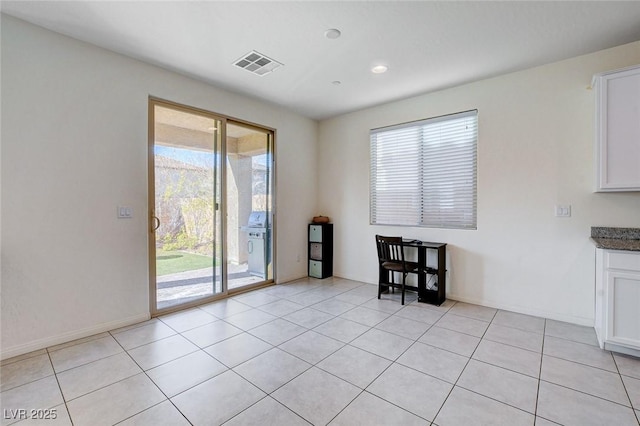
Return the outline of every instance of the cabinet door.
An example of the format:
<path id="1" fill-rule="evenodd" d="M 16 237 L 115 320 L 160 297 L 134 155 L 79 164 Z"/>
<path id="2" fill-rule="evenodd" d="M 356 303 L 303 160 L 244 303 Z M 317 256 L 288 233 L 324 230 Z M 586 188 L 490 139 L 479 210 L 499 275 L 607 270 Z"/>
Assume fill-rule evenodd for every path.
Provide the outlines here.
<path id="1" fill-rule="evenodd" d="M 309 260 L 309 276 L 317 278 L 323 278 L 322 263 L 323 262 L 319 261 Z"/>
<path id="2" fill-rule="evenodd" d="M 320 243 L 323 242 L 323 227 L 319 225 L 310 225 L 309 228 L 309 241 L 312 242 L 316 242 Z"/>
<path id="3" fill-rule="evenodd" d="M 640 349 L 640 273 L 616 271 L 607 271 L 607 303 L 608 307 L 607 314 L 607 340 L 613 342 L 633 348 Z"/>
<path id="4" fill-rule="evenodd" d="M 598 144 L 597 153 L 597 167 L 598 191 L 629 191 L 640 190 L 640 67 L 632 68 L 604 74 L 597 78 L 597 138 Z"/>
<path id="5" fill-rule="evenodd" d="M 317 260 L 323 260 L 323 255 L 322 257 L 323 249 L 323 244 L 321 243 L 310 243 L 309 246 L 309 255 L 310 259 Z"/>

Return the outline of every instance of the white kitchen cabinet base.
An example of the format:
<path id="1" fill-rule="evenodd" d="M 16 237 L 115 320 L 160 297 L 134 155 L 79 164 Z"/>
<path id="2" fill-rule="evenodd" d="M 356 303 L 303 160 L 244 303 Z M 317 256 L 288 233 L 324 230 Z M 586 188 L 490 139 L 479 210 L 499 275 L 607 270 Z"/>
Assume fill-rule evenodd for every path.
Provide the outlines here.
<path id="1" fill-rule="evenodd" d="M 612 250 L 596 249 L 596 257 L 595 330 L 601 348 L 636 356 L 640 356 L 640 252 L 627 252 Z"/>
<path id="2" fill-rule="evenodd" d="M 612 352 L 620 353 L 633 356 L 640 358 L 640 349 L 636 349 L 627 347 L 623 345 L 616 344 L 607 342 L 605 342 L 604 345 L 601 345 L 601 348 Z"/>

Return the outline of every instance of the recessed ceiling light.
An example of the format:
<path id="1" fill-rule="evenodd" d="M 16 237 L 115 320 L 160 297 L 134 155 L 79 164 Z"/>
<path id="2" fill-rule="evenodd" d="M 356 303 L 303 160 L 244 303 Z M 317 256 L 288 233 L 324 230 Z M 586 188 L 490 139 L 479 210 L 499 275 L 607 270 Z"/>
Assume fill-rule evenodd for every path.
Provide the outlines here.
<path id="1" fill-rule="evenodd" d="M 340 85 L 341 85 L 341 81 L 335 80 L 337 81 L 333 81 L 332 84 L 337 86 Z"/>
<path id="2" fill-rule="evenodd" d="M 388 69 L 389 68 L 385 65 L 377 65 L 372 68 L 371 71 L 372 72 L 376 74 L 378 74 L 385 73 Z"/>
<path id="3" fill-rule="evenodd" d="M 327 29 L 324 34 L 326 38 L 331 39 L 336 39 L 340 37 L 341 36 L 341 32 L 337 29 Z"/>

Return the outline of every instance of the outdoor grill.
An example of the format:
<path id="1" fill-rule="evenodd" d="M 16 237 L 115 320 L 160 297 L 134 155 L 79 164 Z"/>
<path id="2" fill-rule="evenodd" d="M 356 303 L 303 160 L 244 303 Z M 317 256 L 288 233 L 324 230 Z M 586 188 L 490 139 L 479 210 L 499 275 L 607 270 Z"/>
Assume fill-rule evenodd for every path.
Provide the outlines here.
<path id="1" fill-rule="evenodd" d="M 253 211 L 250 215 L 246 226 L 241 227 L 242 230 L 248 233 L 247 252 L 248 250 L 248 272 L 249 274 L 265 278 L 267 246 L 267 212 L 263 211 Z"/>

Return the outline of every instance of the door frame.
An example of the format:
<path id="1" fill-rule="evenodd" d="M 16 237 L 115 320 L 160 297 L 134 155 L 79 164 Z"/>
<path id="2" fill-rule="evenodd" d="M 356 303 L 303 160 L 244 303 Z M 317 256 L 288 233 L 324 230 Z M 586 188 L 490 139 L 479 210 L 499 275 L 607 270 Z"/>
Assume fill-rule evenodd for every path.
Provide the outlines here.
<path id="1" fill-rule="evenodd" d="M 149 280 L 149 303 L 150 313 L 152 317 L 194 307 L 229 297 L 229 296 L 258 288 L 273 285 L 276 281 L 277 265 L 276 234 L 276 155 L 276 129 L 199 108 L 177 103 L 149 95 L 148 102 L 148 244 Z M 220 169 L 220 203 L 219 212 L 220 216 L 221 278 L 222 292 L 189 302 L 161 309 L 157 309 L 156 242 L 154 233 L 155 187 L 155 105 L 201 115 L 220 121 L 221 125 Z M 227 284 L 227 214 L 226 189 L 227 181 L 226 152 L 227 126 L 228 122 L 262 131 L 267 132 L 271 157 L 271 248 L 272 278 L 252 286 L 239 288 L 229 291 Z"/>

